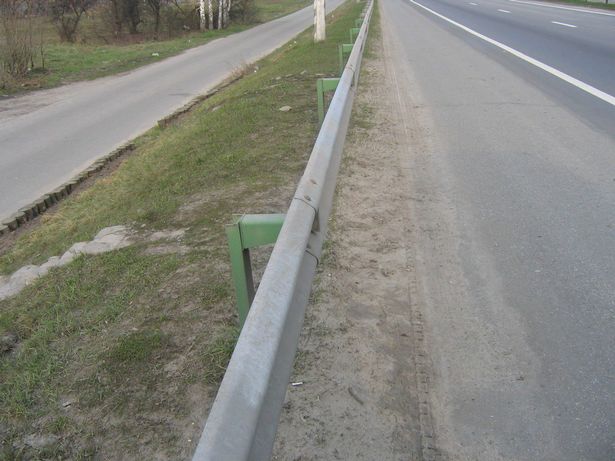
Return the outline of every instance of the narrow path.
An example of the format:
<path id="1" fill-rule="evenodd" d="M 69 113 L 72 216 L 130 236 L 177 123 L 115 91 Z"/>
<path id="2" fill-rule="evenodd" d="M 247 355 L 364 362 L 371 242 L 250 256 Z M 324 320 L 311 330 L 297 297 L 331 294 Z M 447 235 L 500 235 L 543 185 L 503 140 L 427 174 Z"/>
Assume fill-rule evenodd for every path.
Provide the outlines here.
<path id="1" fill-rule="evenodd" d="M 312 8 L 308 7 L 292 14 L 239 33 L 216 40 L 155 64 L 149 65 L 125 74 L 33 93 L 19 98 L 10 98 L 0 102 L 0 221 L 15 211 L 62 184 L 95 160 L 155 125 L 157 121 L 224 80 L 232 71 L 261 58 L 282 45 L 312 24 Z M 329 12 L 341 4 L 343 0 L 332 0 L 327 3 Z"/>

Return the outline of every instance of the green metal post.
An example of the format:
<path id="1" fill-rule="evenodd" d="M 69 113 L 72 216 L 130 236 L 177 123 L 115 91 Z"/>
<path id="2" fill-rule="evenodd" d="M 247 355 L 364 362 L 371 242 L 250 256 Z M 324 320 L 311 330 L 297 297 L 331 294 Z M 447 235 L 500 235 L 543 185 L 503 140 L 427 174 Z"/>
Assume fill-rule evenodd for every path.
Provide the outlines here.
<path id="1" fill-rule="evenodd" d="M 350 40 L 351 43 L 354 43 L 355 39 L 358 34 L 360 29 L 355 27 L 356 28 L 352 28 L 349 30 Z"/>
<path id="2" fill-rule="evenodd" d="M 338 78 L 321 78 L 317 80 L 317 97 L 318 111 L 319 125 L 321 125 L 324 120 L 325 111 L 325 107 L 324 93 L 327 91 L 333 91 L 336 89 L 340 79 Z"/>
<path id="3" fill-rule="evenodd" d="M 355 27 L 359 28 L 362 24 L 363 20 L 362 18 L 359 18 L 355 20 Z"/>
<path id="4" fill-rule="evenodd" d="M 241 327 L 245 321 L 251 303 L 254 296 L 254 289 L 250 259 L 249 250 L 243 248 L 241 240 L 241 233 L 238 219 L 234 224 L 227 226 L 226 230 L 229 247 L 231 266 L 231 272 L 235 288 L 237 308 L 239 320 Z"/>
<path id="5" fill-rule="evenodd" d="M 240 326 L 243 326 L 255 294 L 249 249 L 255 247 L 275 243 L 283 223 L 284 214 L 272 214 L 270 215 L 244 215 L 240 217 L 232 224 L 226 227 L 231 263 L 231 271 L 236 293 L 238 315 Z"/>
<path id="6" fill-rule="evenodd" d="M 354 45 L 352 44 L 341 44 L 339 45 L 338 46 L 338 57 L 339 59 L 340 77 L 343 72 L 343 71 L 345 64 L 345 60 L 344 56 L 345 54 L 349 54 L 352 50 Z"/>

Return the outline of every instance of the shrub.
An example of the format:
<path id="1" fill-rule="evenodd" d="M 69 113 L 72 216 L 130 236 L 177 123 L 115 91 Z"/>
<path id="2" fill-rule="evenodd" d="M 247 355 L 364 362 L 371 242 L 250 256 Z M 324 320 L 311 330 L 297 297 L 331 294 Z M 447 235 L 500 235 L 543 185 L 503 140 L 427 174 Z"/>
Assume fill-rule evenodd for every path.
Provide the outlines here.
<path id="1" fill-rule="evenodd" d="M 3 37 L 0 43 L 0 55 L 2 72 L 14 78 L 19 78 L 25 76 L 29 70 L 34 66 L 33 28 L 32 19 L 32 3 L 28 0 L 2 0 L 0 3 L 0 11 L 2 26 Z"/>
<path id="2" fill-rule="evenodd" d="M 62 41 L 74 42 L 80 20 L 86 11 L 96 3 L 96 0 L 51 0 L 50 5 L 52 18 L 58 29 L 59 34 Z"/>

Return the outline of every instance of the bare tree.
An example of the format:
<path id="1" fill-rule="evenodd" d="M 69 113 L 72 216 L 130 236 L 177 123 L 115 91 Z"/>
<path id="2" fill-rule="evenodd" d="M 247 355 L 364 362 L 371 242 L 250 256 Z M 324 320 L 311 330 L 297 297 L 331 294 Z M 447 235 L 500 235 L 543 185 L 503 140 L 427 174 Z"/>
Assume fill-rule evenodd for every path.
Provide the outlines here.
<path id="1" fill-rule="evenodd" d="M 219 0 L 218 9 L 218 29 L 226 28 L 229 23 L 230 10 L 231 4 L 231 0 Z"/>
<path id="2" fill-rule="evenodd" d="M 61 40 L 74 43 L 79 23 L 83 15 L 89 8 L 95 4 L 96 0 L 51 0 L 50 4 L 53 21 L 56 23 Z"/>
<path id="3" fill-rule="evenodd" d="M 213 4 L 212 0 L 208 0 L 208 27 L 209 29 L 213 29 L 213 17 L 214 19 L 213 10 Z"/>
<path id="4" fill-rule="evenodd" d="M 108 0 L 106 3 L 108 10 L 109 18 L 112 25 L 115 36 L 121 35 L 123 27 L 122 1 L 123 0 Z"/>
<path id="5" fill-rule="evenodd" d="M 154 36 L 157 41 L 159 37 L 160 24 L 161 8 L 162 10 L 164 0 L 145 0 L 145 2 L 148 7 L 154 18 Z"/>
<path id="6" fill-rule="evenodd" d="M 138 34 L 138 26 L 142 23 L 140 4 L 139 0 L 122 0 L 123 7 L 122 11 L 124 20 L 127 24 L 131 34 Z"/>
<path id="7" fill-rule="evenodd" d="M 3 72 L 15 78 L 19 78 L 25 76 L 34 65 L 33 34 L 33 23 L 32 19 L 33 13 L 31 0 L 2 0 L 0 3 L 0 13 L 4 38 L 0 43 L 0 61 Z"/>
<path id="8" fill-rule="evenodd" d="M 200 30 L 202 31 L 206 29 L 207 27 L 207 18 L 205 8 L 205 0 L 199 0 L 199 4 Z"/>
<path id="9" fill-rule="evenodd" d="M 219 0 L 218 3 L 218 20 L 217 29 L 222 29 L 223 25 L 223 0 Z"/>

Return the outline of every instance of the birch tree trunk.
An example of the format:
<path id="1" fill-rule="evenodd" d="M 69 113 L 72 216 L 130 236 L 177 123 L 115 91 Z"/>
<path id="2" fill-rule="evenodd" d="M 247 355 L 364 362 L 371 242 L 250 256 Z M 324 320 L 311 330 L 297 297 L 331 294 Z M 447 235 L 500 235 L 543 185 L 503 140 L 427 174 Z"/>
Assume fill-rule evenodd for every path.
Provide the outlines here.
<path id="1" fill-rule="evenodd" d="M 218 23 L 217 27 L 219 30 L 222 29 L 223 25 L 223 19 L 224 13 L 223 0 L 219 0 L 218 5 Z"/>
<path id="2" fill-rule="evenodd" d="M 326 37 L 325 24 L 325 0 L 314 0 L 314 24 L 315 28 L 314 37 L 314 42 L 319 42 L 324 41 Z"/>
<path id="3" fill-rule="evenodd" d="M 205 7 L 205 0 L 200 0 L 199 4 L 200 22 L 200 30 L 203 31 L 207 28 L 207 21 Z"/>
<path id="4" fill-rule="evenodd" d="M 213 5 L 212 0 L 208 0 L 208 17 L 209 25 L 208 23 L 209 29 L 213 29 L 213 22 L 214 18 L 213 13 Z"/>
<path id="5" fill-rule="evenodd" d="M 230 16 L 231 0 L 225 0 L 226 5 L 225 14 L 225 26 L 228 26 L 230 20 Z"/>

